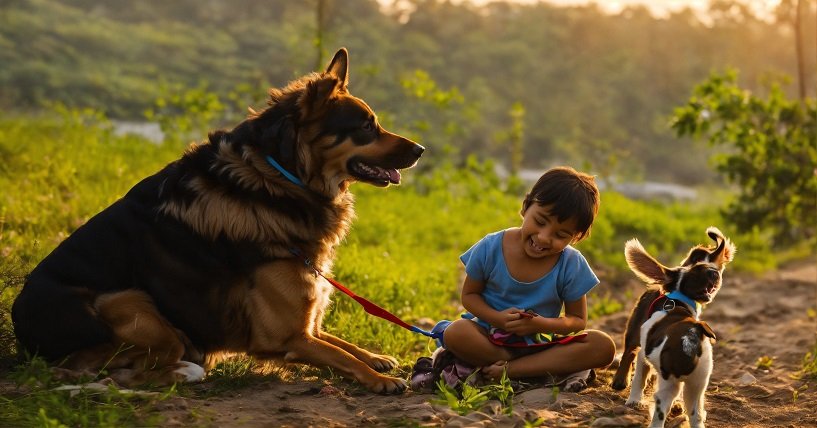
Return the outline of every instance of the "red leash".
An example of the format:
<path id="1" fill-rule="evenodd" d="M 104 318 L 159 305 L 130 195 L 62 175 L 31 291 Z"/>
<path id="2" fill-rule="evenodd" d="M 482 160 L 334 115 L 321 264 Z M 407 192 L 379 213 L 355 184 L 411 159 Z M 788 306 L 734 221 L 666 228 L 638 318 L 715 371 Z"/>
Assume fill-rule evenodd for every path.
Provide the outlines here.
<path id="1" fill-rule="evenodd" d="M 442 334 L 429 332 L 407 323 L 392 313 L 363 297 L 357 295 L 352 291 L 337 281 L 324 275 L 320 270 L 316 268 L 308 258 L 303 257 L 301 253 L 296 249 L 289 249 L 293 254 L 303 259 L 304 263 L 316 273 L 325 279 L 336 288 L 359 303 L 367 313 L 391 322 L 410 331 L 422 334 L 428 337 L 436 339 L 441 338 Z"/>

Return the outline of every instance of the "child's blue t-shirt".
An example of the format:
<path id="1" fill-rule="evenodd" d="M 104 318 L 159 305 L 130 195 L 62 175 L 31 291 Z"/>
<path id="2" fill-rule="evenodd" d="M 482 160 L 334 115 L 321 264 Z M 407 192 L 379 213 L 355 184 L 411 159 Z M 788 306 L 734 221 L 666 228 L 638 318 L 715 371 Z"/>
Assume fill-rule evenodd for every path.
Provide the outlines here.
<path id="1" fill-rule="evenodd" d="M 550 318 L 560 317 L 563 302 L 572 302 L 578 300 L 598 284 L 598 279 L 581 253 L 571 246 L 567 246 L 560 255 L 559 259 L 551 271 L 533 282 L 521 282 L 514 279 L 507 268 L 502 249 L 504 230 L 489 234 L 475 244 L 460 257 L 468 276 L 485 284 L 482 295 L 487 304 L 496 310 L 501 311 L 511 307 L 522 309 L 531 309 L 542 316 Z"/>

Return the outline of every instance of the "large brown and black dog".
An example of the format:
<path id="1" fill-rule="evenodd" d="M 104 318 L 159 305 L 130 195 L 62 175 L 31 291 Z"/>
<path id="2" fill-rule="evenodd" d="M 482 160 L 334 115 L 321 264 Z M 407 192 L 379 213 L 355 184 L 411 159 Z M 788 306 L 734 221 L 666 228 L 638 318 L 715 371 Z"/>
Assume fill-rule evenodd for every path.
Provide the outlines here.
<path id="1" fill-rule="evenodd" d="M 420 145 L 383 129 L 366 103 L 348 93 L 348 55 L 345 49 L 338 51 L 325 72 L 305 76 L 280 89 L 270 89 L 269 108 L 254 114 L 230 131 L 214 131 L 207 142 L 191 147 L 181 158 L 134 186 L 125 196 L 78 228 L 32 271 L 12 309 L 15 332 L 23 349 L 75 371 L 107 369 L 114 379 L 127 385 L 148 382 L 156 384 L 202 379 L 205 356 L 220 352 L 242 352 L 258 358 L 327 366 L 379 393 L 399 393 L 407 387 L 404 380 L 379 374 L 396 366 L 395 358 L 371 353 L 321 330 L 321 323 L 333 287 L 303 262 L 307 259 L 323 272 L 330 270 L 334 249 L 348 232 L 354 213 L 350 184 L 357 181 L 383 186 L 400 183 L 399 169 L 412 167 L 425 149 Z"/>

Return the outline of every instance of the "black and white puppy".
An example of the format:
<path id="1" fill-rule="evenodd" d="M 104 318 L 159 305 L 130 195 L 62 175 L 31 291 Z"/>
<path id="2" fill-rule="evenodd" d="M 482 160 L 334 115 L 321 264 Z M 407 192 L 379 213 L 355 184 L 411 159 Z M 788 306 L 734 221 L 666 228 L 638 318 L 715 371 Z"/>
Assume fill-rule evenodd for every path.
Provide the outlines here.
<path id="1" fill-rule="evenodd" d="M 625 257 L 630 268 L 640 279 L 653 286 L 641 296 L 630 316 L 625 335 L 625 349 L 619 366 L 613 380 L 612 387 L 618 391 L 627 388 L 630 369 L 635 358 L 635 371 L 627 405 L 636 407 L 640 405 L 646 381 L 654 367 L 659 373 L 650 427 L 663 427 L 669 411 L 683 384 L 684 388 L 683 401 L 692 428 L 703 427 L 705 422 L 704 395 L 713 367 L 711 339 L 715 340 L 715 334 L 707 324 L 699 319 L 703 305 L 710 303 L 722 285 L 721 276 L 726 265 L 731 262 L 736 251 L 736 246 L 715 227 L 709 227 L 706 232 L 715 243 L 714 247 L 697 246 L 692 248 L 680 266 L 673 268 L 666 267 L 648 254 L 638 240 L 632 239 L 625 244 Z"/>

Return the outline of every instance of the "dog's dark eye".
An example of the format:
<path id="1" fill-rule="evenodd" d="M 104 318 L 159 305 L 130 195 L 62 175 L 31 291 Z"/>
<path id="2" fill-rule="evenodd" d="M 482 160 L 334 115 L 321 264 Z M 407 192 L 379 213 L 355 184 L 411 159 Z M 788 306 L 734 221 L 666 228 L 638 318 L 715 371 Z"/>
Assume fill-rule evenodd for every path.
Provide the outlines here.
<path id="1" fill-rule="evenodd" d="M 367 121 L 363 123 L 362 128 L 364 131 L 368 132 L 372 132 L 374 129 L 374 125 L 372 121 Z"/>
<path id="2" fill-rule="evenodd" d="M 715 281 L 719 280 L 720 274 L 718 271 L 714 270 L 709 270 L 707 274 L 710 280 Z"/>

